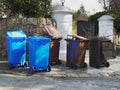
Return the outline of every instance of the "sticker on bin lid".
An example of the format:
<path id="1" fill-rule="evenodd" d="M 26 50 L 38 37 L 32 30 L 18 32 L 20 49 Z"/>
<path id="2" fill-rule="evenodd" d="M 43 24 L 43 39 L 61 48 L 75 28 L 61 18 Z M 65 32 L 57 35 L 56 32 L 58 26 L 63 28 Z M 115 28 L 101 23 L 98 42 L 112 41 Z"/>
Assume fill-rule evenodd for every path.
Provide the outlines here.
<path id="1" fill-rule="evenodd" d="M 7 36 L 12 37 L 26 37 L 25 33 L 21 30 L 18 30 L 14 31 L 9 31 L 7 32 Z"/>

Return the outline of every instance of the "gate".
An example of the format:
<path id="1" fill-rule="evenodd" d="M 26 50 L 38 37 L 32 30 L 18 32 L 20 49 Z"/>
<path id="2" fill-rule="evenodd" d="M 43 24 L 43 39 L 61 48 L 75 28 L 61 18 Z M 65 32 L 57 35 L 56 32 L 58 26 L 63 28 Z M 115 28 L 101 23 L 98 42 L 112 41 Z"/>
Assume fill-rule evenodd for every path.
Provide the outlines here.
<path id="1" fill-rule="evenodd" d="M 98 35 L 98 22 L 82 21 L 78 21 L 77 24 L 77 35 L 84 36 L 82 37 L 90 38 L 94 36 Z"/>
<path id="2" fill-rule="evenodd" d="M 85 37 L 89 39 L 97 35 L 98 35 L 98 22 L 82 21 L 77 21 L 77 35 L 79 35 Z M 89 43 L 88 41 L 87 49 L 89 49 Z"/>

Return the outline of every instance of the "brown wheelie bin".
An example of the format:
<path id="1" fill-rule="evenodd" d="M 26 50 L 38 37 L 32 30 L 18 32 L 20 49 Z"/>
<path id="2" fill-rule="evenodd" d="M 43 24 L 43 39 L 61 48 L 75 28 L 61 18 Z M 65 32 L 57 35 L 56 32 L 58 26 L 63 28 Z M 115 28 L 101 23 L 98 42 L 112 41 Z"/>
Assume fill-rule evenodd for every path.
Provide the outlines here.
<path id="1" fill-rule="evenodd" d="M 50 65 L 60 65 L 61 63 L 61 61 L 59 59 L 59 54 L 60 42 L 61 38 L 57 39 L 52 39 L 50 45 L 50 60 L 49 58 Z"/>
<path id="2" fill-rule="evenodd" d="M 50 50 L 50 54 L 49 61 L 50 65 L 60 65 L 61 63 L 61 61 L 59 59 L 59 51 L 60 45 L 60 41 L 62 38 L 61 34 L 60 33 L 54 26 L 50 25 L 46 25 L 44 28 L 46 29 L 44 29 L 47 35 L 49 35 L 50 39 L 51 37 Z"/>
<path id="3" fill-rule="evenodd" d="M 99 68 L 102 67 L 109 67 L 109 62 L 107 62 L 107 59 L 106 59 L 104 54 L 102 50 L 102 47 L 103 43 L 107 42 L 109 40 L 107 40 L 100 38 L 94 38 L 90 40 L 90 53 L 89 57 L 90 55 L 90 59 L 89 63 L 91 67 Z"/>
<path id="4" fill-rule="evenodd" d="M 87 67 L 87 63 L 86 65 L 85 60 L 86 48 L 87 42 L 88 40 L 84 38 L 83 40 L 83 38 L 79 38 L 75 36 L 71 36 L 73 37 L 71 38 L 64 39 L 67 41 L 67 55 L 66 59 L 67 57 L 66 66 L 72 68 L 72 69 L 85 68 Z"/>

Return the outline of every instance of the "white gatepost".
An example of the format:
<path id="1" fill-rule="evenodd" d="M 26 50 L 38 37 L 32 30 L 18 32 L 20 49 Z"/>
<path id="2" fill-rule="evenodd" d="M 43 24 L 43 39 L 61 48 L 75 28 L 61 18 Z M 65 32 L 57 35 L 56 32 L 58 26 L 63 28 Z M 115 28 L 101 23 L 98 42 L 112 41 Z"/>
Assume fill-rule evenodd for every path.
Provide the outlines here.
<path id="1" fill-rule="evenodd" d="M 99 23 L 99 36 L 101 37 L 105 37 L 113 42 L 113 28 L 114 30 L 113 21 L 113 17 L 109 15 L 104 15 L 102 16 L 98 19 Z"/>
<path id="2" fill-rule="evenodd" d="M 71 10 L 64 6 L 59 6 L 55 8 L 52 12 L 52 18 L 56 21 L 57 27 L 57 28 L 61 34 L 63 38 L 60 42 L 60 52 L 59 59 L 64 59 L 67 57 L 63 55 L 67 54 L 66 53 L 67 45 L 65 40 L 63 39 L 67 38 L 67 34 L 72 34 L 72 17 L 73 19 L 72 12 L 70 11 Z"/>

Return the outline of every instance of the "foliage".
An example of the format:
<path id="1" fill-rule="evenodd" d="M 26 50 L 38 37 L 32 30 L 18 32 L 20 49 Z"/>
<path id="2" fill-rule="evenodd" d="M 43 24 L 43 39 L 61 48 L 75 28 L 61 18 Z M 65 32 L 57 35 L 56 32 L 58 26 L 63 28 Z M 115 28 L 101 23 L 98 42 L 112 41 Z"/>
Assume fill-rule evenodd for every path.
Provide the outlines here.
<path id="1" fill-rule="evenodd" d="M 90 21 L 94 21 L 94 22 L 98 21 L 98 17 L 99 18 L 103 15 L 107 14 L 111 15 L 114 19 L 114 26 L 117 32 L 120 32 L 120 16 L 116 14 L 113 12 L 106 13 L 104 10 L 103 12 L 99 12 L 95 14 L 90 16 L 88 20 Z"/>
<path id="2" fill-rule="evenodd" d="M 53 10 L 57 7 L 61 5 L 60 3 L 56 3 L 52 5 L 51 9 Z"/>
<path id="3" fill-rule="evenodd" d="M 103 7 L 105 11 L 96 13 L 97 14 L 92 15 L 89 17 L 89 21 L 97 21 L 97 19 L 103 15 L 107 14 L 111 15 L 114 19 L 114 26 L 117 32 L 120 32 L 120 0 L 99 0 L 99 1 Z M 106 11 L 107 11 L 107 12 L 106 13 Z"/>
<path id="4" fill-rule="evenodd" d="M 120 16 L 116 17 L 114 21 L 114 25 L 116 29 L 117 32 L 120 32 Z"/>
<path id="5" fill-rule="evenodd" d="M 4 0 L 0 0 L 0 19 L 2 17 L 4 13 L 3 14 L 4 10 Z"/>
<path id="6" fill-rule="evenodd" d="M 74 21 L 83 20 L 87 20 L 87 14 L 83 5 L 82 4 L 79 10 L 76 10 L 78 11 L 73 14 L 73 19 Z"/>
<path id="7" fill-rule="evenodd" d="M 88 19 L 88 18 L 87 14 L 83 5 L 81 5 L 80 9 L 73 13 L 73 29 L 75 34 L 77 32 L 75 31 L 77 27 L 76 25 L 78 24 L 76 24 L 78 20 L 82 20 L 87 21 Z"/>
<path id="8" fill-rule="evenodd" d="M 107 14 L 106 13 L 105 11 L 101 12 L 97 12 L 96 14 L 90 16 L 88 20 L 91 21 L 92 21 L 96 22 L 98 19 L 99 18 L 103 15 Z"/>
<path id="9" fill-rule="evenodd" d="M 110 11 L 111 11 L 120 16 L 120 0 L 111 0 L 110 5 Z"/>
<path id="10" fill-rule="evenodd" d="M 50 10 L 51 6 L 51 0 L 3 0 L 4 2 L 3 1 L 4 5 L 5 8 L 3 9 L 7 12 L 4 12 L 8 15 L 6 16 L 17 16 L 21 15 L 27 17 L 42 17 L 49 13 L 48 11 Z"/>
<path id="11" fill-rule="evenodd" d="M 109 3 L 112 1 L 110 0 L 98 0 L 101 5 L 105 11 L 109 11 L 110 8 Z"/>
<path id="12" fill-rule="evenodd" d="M 120 33 L 120 0 L 110 0 L 110 11 L 111 11 L 114 18 L 114 25 L 118 33 L 119 31 Z"/>
<path id="13" fill-rule="evenodd" d="M 75 21 L 73 21 L 72 26 L 72 31 L 73 29 L 72 33 L 76 34 L 77 33 L 77 29 L 76 31 L 77 27 L 76 25 L 77 25 Z"/>

